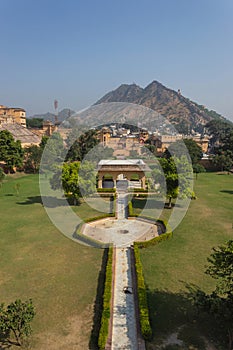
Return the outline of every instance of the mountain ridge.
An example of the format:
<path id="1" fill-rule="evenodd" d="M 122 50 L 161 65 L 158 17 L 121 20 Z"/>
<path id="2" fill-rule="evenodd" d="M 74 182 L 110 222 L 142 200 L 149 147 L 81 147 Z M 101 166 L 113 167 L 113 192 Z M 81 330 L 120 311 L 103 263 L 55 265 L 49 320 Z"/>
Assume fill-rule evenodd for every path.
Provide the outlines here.
<path id="1" fill-rule="evenodd" d="M 154 110 L 169 120 L 176 128 L 179 132 L 187 134 L 194 132 L 203 132 L 205 124 L 214 119 L 226 120 L 226 118 L 214 111 L 210 111 L 205 107 L 194 102 L 181 94 L 179 90 L 177 91 L 168 88 L 161 83 L 155 80 L 154 80 L 144 88 L 143 88 L 135 84 L 122 84 L 117 88 L 109 92 L 97 101 L 95 105 L 108 102 L 126 102 L 133 103 L 145 106 Z"/>

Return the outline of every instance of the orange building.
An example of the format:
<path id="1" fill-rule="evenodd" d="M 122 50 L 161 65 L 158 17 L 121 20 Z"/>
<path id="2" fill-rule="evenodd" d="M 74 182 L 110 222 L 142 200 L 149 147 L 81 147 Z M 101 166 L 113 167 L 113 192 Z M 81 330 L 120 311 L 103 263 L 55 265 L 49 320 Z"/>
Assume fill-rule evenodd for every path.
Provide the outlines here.
<path id="1" fill-rule="evenodd" d="M 26 113 L 24 109 L 20 108 L 7 107 L 3 105 L 0 105 L 0 123 L 16 123 L 21 125 L 24 127 L 26 127 Z"/>

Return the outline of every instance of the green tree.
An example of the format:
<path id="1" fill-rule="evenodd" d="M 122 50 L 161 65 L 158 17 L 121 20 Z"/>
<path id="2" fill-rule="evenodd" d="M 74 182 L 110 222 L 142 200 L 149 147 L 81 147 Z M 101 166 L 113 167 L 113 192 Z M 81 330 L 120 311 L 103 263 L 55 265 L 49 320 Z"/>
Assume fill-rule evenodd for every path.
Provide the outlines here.
<path id="1" fill-rule="evenodd" d="M 211 146 L 213 147 L 217 147 L 222 146 L 222 145 L 227 143 L 227 140 L 231 137 L 233 130 L 233 125 L 230 121 L 214 120 L 213 120 L 208 123 L 207 123 L 206 127 L 208 130 L 210 137 Z"/>
<path id="2" fill-rule="evenodd" d="M 92 163 L 88 161 L 85 161 L 81 163 L 79 171 L 79 187 L 81 194 L 82 197 L 91 195 L 92 194 L 96 191 L 96 173 L 94 168 L 93 163 Z"/>
<path id="3" fill-rule="evenodd" d="M 219 170 L 223 171 L 227 171 L 229 172 L 233 166 L 233 153 L 229 151 L 225 152 L 223 152 L 220 154 L 215 155 L 212 159 L 213 159 L 213 163 L 217 168 Z"/>
<path id="4" fill-rule="evenodd" d="M 172 204 L 172 199 L 178 198 L 178 196 L 182 198 L 186 198 L 192 195 L 191 181 L 192 177 L 192 168 L 185 156 L 181 156 L 181 158 L 172 157 L 168 158 L 163 158 L 159 159 L 160 164 L 161 168 L 157 167 L 153 169 L 151 174 L 153 179 L 158 183 L 159 183 L 161 187 L 161 191 L 164 192 L 166 186 L 166 195 L 169 201 L 168 206 L 170 209 Z"/>
<path id="5" fill-rule="evenodd" d="M 55 132 L 47 139 L 46 137 L 42 138 L 41 145 L 40 143 L 40 148 L 43 150 L 42 155 L 42 161 L 40 169 L 42 173 L 43 172 L 50 170 L 54 171 L 54 168 L 56 168 L 58 164 L 62 164 L 64 159 L 65 149 L 62 137 L 61 137 L 60 133 L 56 132 Z"/>
<path id="6" fill-rule="evenodd" d="M 26 120 L 26 124 L 28 128 L 42 128 L 43 124 L 43 120 L 44 122 L 43 118 L 27 118 Z"/>
<path id="7" fill-rule="evenodd" d="M 95 192 L 96 176 L 95 177 L 94 167 L 92 163 L 86 161 L 81 164 L 80 162 L 64 163 L 63 167 L 56 170 L 53 176 L 50 181 L 51 186 L 53 190 L 63 188 L 64 192 L 65 192 L 66 196 L 71 197 L 76 205 L 80 197 L 89 195 Z"/>
<path id="8" fill-rule="evenodd" d="M 22 345 L 22 340 L 29 336 L 32 330 L 30 324 L 34 317 L 35 313 L 34 307 L 31 299 L 27 300 L 28 301 L 23 302 L 19 299 L 14 302 L 10 303 L 7 307 L 3 304 L 0 305 L 0 331 L 9 342 L 12 343 L 11 336 L 13 335 L 16 341 L 16 345 Z"/>
<path id="9" fill-rule="evenodd" d="M 37 173 L 39 170 L 42 153 L 42 148 L 35 145 L 33 145 L 24 149 L 24 154 L 25 158 L 24 163 L 24 167 L 25 171 L 30 172 Z"/>
<path id="10" fill-rule="evenodd" d="M 112 148 L 106 147 L 105 148 L 102 144 L 98 144 L 93 148 L 91 149 L 85 157 L 85 160 L 92 162 L 97 165 L 100 160 L 103 159 L 109 159 L 113 158 L 113 154 L 114 150 Z"/>
<path id="11" fill-rule="evenodd" d="M 87 153 L 99 143 L 99 141 L 97 137 L 97 131 L 95 130 L 88 130 L 80 135 L 73 143 L 70 147 L 66 157 L 66 161 L 82 161 Z"/>
<path id="12" fill-rule="evenodd" d="M 199 173 L 207 172 L 206 171 L 206 170 L 201 164 L 195 163 L 197 164 L 193 164 L 193 171 L 196 175 L 196 180 L 197 178 Z"/>
<path id="13" fill-rule="evenodd" d="M 190 295 L 191 299 L 198 310 L 206 312 L 212 316 L 221 330 L 222 328 L 227 338 L 228 336 L 228 349 L 233 350 L 233 240 L 230 240 L 225 244 L 213 249 L 213 251 L 208 260 L 209 265 L 206 270 L 206 274 L 210 276 L 216 280 L 216 288 L 211 294 L 207 294 L 198 287 L 194 287 L 190 288 Z"/>
<path id="14" fill-rule="evenodd" d="M 5 174 L 2 168 L 0 166 L 0 189 L 2 187 L 2 183 L 5 177 Z"/>
<path id="15" fill-rule="evenodd" d="M 0 160 L 5 162 L 8 171 L 13 171 L 15 167 L 21 167 L 23 163 L 23 150 L 21 146 L 21 142 L 17 140 L 18 141 L 14 141 L 14 139 L 12 135 L 9 131 L 5 130 L 1 130 L 3 131 L 0 131 Z"/>
<path id="16" fill-rule="evenodd" d="M 43 135 L 39 146 L 40 146 L 40 147 L 43 151 L 49 139 L 49 136 Z"/>
<path id="17" fill-rule="evenodd" d="M 145 144 L 146 149 L 148 149 L 148 151 L 154 155 L 157 155 L 157 149 L 155 145 L 151 144 Z M 138 158 L 138 153 L 137 156 Z"/>
<path id="18" fill-rule="evenodd" d="M 201 148 L 194 140 L 190 139 L 182 139 L 184 140 L 180 140 L 173 143 L 168 147 L 168 152 L 169 152 L 171 156 L 175 156 L 179 158 L 186 155 L 188 153 L 191 159 L 192 163 L 193 164 L 197 164 L 198 162 L 202 157 L 202 150 Z M 185 144 L 185 148 L 184 146 Z"/>

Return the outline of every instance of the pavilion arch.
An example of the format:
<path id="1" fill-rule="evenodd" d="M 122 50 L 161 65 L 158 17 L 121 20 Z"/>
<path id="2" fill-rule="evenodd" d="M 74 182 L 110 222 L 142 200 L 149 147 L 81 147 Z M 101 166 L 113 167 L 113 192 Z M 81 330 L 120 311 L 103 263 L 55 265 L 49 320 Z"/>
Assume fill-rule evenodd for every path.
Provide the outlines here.
<path id="1" fill-rule="evenodd" d="M 98 165 L 98 188 L 103 188 L 103 179 L 107 174 L 112 176 L 113 182 L 113 187 L 116 188 L 119 177 L 125 179 L 129 182 L 132 176 L 137 176 L 140 182 L 140 188 L 146 189 L 146 179 L 145 172 L 149 170 L 143 160 L 139 159 L 129 159 L 125 160 L 101 160 Z"/>
<path id="2" fill-rule="evenodd" d="M 114 182 L 113 175 L 110 173 L 105 173 L 102 177 L 102 188 L 113 188 L 114 186 Z"/>

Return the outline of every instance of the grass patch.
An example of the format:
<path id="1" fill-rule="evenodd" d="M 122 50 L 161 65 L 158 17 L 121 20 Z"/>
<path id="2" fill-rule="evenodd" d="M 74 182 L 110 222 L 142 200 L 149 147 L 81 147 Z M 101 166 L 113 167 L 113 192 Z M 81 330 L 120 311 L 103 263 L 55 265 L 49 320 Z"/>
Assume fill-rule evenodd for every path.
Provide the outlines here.
<path id="1" fill-rule="evenodd" d="M 198 178 L 195 182 L 195 192 L 197 196 L 197 200 L 191 202 L 190 207 L 185 217 L 179 226 L 174 232 L 173 239 L 154 247 L 141 250 L 141 257 L 145 279 L 147 286 L 151 321 L 154 337 L 153 341 L 148 344 L 148 349 L 154 349 L 154 346 L 160 344 L 162 340 L 175 331 L 181 326 L 185 325 L 185 330 L 180 336 L 187 344 L 189 339 L 191 339 L 188 345 L 200 344 L 202 335 L 212 340 L 216 343 L 219 349 L 226 349 L 226 344 L 209 319 L 204 318 L 197 323 L 195 313 L 185 296 L 186 288 L 185 283 L 193 283 L 200 286 L 207 292 L 212 290 L 214 286 L 214 281 L 204 273 L 207 262 L 206 258 L 210 255 L 213 246 L 217 246 L 232 238 L 233 233 L 232 226 L 233 221 L 232 202 L 233 197 L 232 194 L 233 176 L 229 175 L 219 175 L 215 173 L 207 173 L 205 174 L 199 174 Z M 165 210 L 162 216 L 170 215 L 171 210 Z"/>
<path id="2" fill-rule="evenodd" d="M 59 232 L 50 221 L 41 203 L 37 175 L 19 176 L 9 176 L 0 190 L 0 209 L 1 215 L 0 238 L 0 288 L 1 302 L 9 303 L 17 298 L 25 299 L 32 298 L 36 309 L 36 316 L 32 323 L 33 333 L 31 340 L 31 348 L 35 350 L 64 348 L 87 349 L 92 325 L 93 311 L 93 304 L 96 295 L 98 275 L 101 267 L 102 250 L 82 246 L 68 239 Z M 89 207 L 84 203 L 74 209 L 84 219 L 101 213 Z M 19 192 L 17 195 L 15 185 L 19 183 Z"/>

